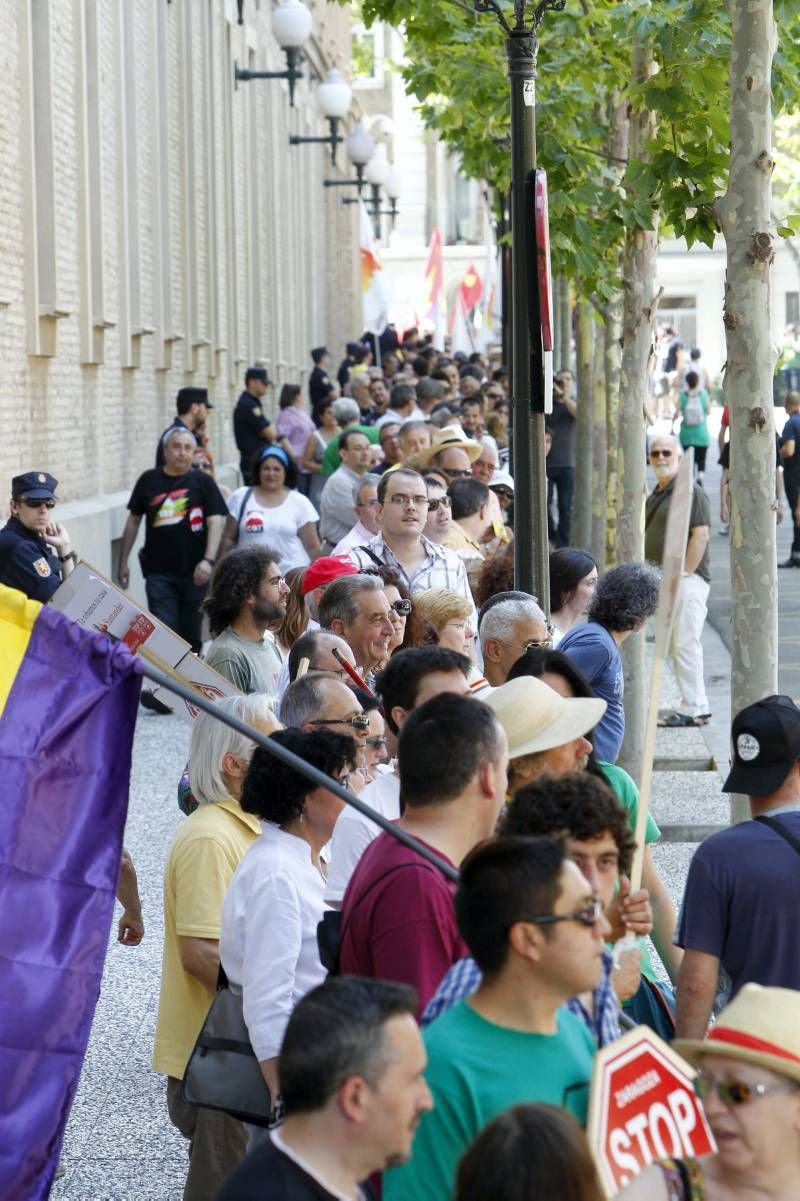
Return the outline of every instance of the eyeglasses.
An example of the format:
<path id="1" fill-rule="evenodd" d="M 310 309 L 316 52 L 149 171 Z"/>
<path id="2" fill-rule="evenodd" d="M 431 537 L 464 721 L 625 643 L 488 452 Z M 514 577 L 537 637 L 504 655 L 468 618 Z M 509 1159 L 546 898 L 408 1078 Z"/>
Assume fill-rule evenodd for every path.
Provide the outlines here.
<path id="1" fill-rule="evenodd" d="M 368 737 L 365 741 L 366 747 L 373 750 L 378 750 L 387 746 L 387 739 L 384 737 Z"/>
<path id="2" fill-rule="evenodd" d="M 671 458 L 673 453 L 672 450 L 666 449 L 654 449 L 650 451 L 650 458 Z"/>
<path id="3" fill-rule="evenodd" d="M 37 509 L 43 506 L 49 510 L 55 507 L 56 501 L 51 498 L 31 498 L 23 497 L 20 502 L 27 507 L 33 509 Z"/>
<path id="4" fill-rule="evenodd" d="M 373 507 L 379 505 L 380 503 L 376 497 L 372 499 L 367 501 L 360 501 L 355 507 L 357 508 L 362 507 L 366 508 L 369 507 Z"/>
<path id="5" fill-rule="evenodd" d="M 366 730 L 369 726 L 369 715 L 362 713 L 353 715 L 351 717 L 339 719 L 319 719 L 313 720 L 311 724 L 318 725 L 323 725 L 327 724 L 334 725 L 348 724 L 359 730 Z"/>
<path id="6" fill-rule="evenodd" d="M 549 637 L 544 640 L 526 640 L 521 644 L 523 652 L 533 649 L 552 649 L 553 641 L 552 637 Z"/>
<path id="7" fill-rule="evenodd" d="M 267 585 L 274 587 L 283 585 L 285 582 L 285 577 L 281 575 L 271 577 L 266 581 Z"/>
<path id="8" fill-rule="evenodd" d="M 471 470 L 465 469 L 451 469 L 441 468 L 447 476 L 452 479 L 461 478 L 468 478 L 472 476 Z"/>
<path id="9" fill-rule="evenodd" d="M 428 506 L 429 512 L 436 512 L 440 507 L 450 509 L 451 507 L 451 498 L 448 496 L 442 496 L 441 498 L 428 499 Z"/>
<path id="10" fill-rule="evenodd" d="M 390 604 L 390 609 L 400 617 L 407 617 L 411 614 L 412 608 L 412 601 L 407 599 L 398 599 Z"/>
<path id="11" fill-rule="evenodd" d="M 795 1091 L 797 1086 L 791 1083 L 770 1085 L 762 1084 L 749 1084 L 739 1081 L 718 1081 L 712 1080 L 702 1074 L 698 1074 L 694 1081 L 695 1092 L 700 1099 L 706 1100 L 714 1091 L 720 1101 L 725 1105 L 733 1107 L 746 1104 L 755 1099 L 775 1093 Z"/>
<path id="12" fill-rule="evenodd" d="M 418 495 L 414 496 L 408 496 L 404 494 L 395 494 L 388 498 L 389 502 L 399 507 L 405 507 L 412 504 L 416 507 L 426 507 L 430 505 L 427 496 Z"/>
<path id="13" fill-rule="evenodd" d="M 537 916 L 521 919 L 532 924 L 543 925 L 553 924 L 564 921 L 576 922 L 587 927 L 592 927 L 599 921 L 603 913 L 602 901 L 596 900 L 589 905 L 572 913 L 562 915 L 554 914 Z"/>

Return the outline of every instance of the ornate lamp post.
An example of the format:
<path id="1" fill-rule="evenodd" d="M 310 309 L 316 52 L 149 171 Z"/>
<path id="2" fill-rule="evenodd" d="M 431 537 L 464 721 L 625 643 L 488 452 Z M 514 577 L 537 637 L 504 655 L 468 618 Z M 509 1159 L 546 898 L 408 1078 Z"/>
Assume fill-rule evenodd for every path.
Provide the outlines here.
<path id="1" fill-rule="evenodd" d="M 344 140 L 338 133 L 339 123 L 347 116 L 353 92 L 337 68 L 331 68 L 326 77 L 317 90 L 318 105 L 323 116 L 328 120 L 330 131 L 329 136 L 312 136 L 290 135 L 289 141 L 290 145 L 313 143 L 329 144 L 331 148 L 331 162 L 335 166 L 337 145 Z"/>
<path id="2" fill-rule="evenodd" d="M 346 152 L 349 160 L 356 170 L 356 179 L 323 180 L 324 187 L 337 187 L 356 186 L 360 197 L 365 183 L 365 168 L 375 151 L 375 141 L 369 133 L 363 121 L 358 121 L 346 140 Z"/>
<path id="3" fill-rule="evenodd" d="M 538 324 L 538 304 L 535 321 L 528 322 L 536 292 L 536 273 L 532 250 L 533 200 L 533 174 L 536 163 L 535 128 L 535 82 L 538 41 L 535 35 L 547 10 L 563 11 L 567 0 L 540 0 L 528 17 L 528 0 L 515 0 L 513 27 L 497 0 L 471 0 L 476 13 L 494 12 L 505 32 L 510 95 L 512 174 L 511 199 L 512 257 L 512 345 L 511 368 L 513 417 L 512 449 L 515 484 L 515 587 L 535 594 L 544 610 L 549 613 L 549 584 L 547 502 L 544 441 L 544 385 L 543 354 Z"/>
<path id="4" fill-rule="evenodd" d="M 365 178 L 371 189 L 371 204 L 373 221 L 376 239 L 380 240 L 381 234 L 381 205 L 380 190 L 387 182 L 391 169 L 387 158 L 385 144 L 380 144 L 366 165 Z"/>
<path id="5" fill-rule="evenodd" d="M 310 36 L 313 22 L 311 12 L 301 0 L 282 0 L 272 12 L 272 33 L 286 55 L 287 69 L 282 72 L 273 72 L 243 69 L 236 62 L 234 73 L 235 84 L 256 79 L 287 79 L 289 86 L 289 99 L 290 107 L 294 107 L 294 89 L 296 81 L 302 78 L 302 71 L 298 68 L 303 56 L 301 48 Z M 242 5 L 239 9 L 239 23 L 242 23 Z"/>

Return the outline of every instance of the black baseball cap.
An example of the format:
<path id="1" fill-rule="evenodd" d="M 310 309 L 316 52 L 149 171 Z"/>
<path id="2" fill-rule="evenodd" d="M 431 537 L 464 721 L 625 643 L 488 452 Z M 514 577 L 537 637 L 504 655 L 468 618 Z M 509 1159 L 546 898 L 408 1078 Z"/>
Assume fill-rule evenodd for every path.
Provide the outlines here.
<path id="1" fill-rule="evenodd" d="M 57 481 L 51 474 L 44 472 L 31 471 L 12 478 L 12 499 L 26 498 L 33 499 L 56 499 L 55 492 Z"/>
<path id="2" fill-rule="evenodd" d="M 728 793 L 740 793 L 750 796 L 767 796 L 779 789 L 786 779 L 794 763 L 800 756 L 800 710 L 790 697 L 783 695 L 771 695 L 743 709 L 734 719 L 732 725 L 733 764 L 722 790 Z"/>

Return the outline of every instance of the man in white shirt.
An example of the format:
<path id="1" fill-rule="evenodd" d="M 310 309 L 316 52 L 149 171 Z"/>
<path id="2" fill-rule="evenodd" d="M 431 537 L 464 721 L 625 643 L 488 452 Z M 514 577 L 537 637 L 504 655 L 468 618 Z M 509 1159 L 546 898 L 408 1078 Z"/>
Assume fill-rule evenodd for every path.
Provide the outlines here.
<path id="1" fill-rule="evenodd" d="M 377 565 L 389 566 L 399 570 L 411 592 L 415 593 L 436 587 L 447 588 L 463 596 L 473 605 L 472 597 L 464 565 L 457 554 L 431 542 L 423 535 L 429 503 L 425 481 L 419 473 L 405 467 L 382 477 L 378 486 L 379 513 L 383 531 L 362 549 L 351 549 L 350 557 L 360 570 Z"/>
<path id="2" fill-rule="evenodd" d="M 390 407 L 375 424 L 378 429 L 391 422 L 402 425 L 405 421 L 413 419 L 424 420 L 424 415 L 417 405 L 417 397 L 416 390 L 413 384 L 402 382 L 394 385 L 391 390 L 390 397 Z"/>
<path id="3" fill-rule="evenodd" d="M 441 647 L 421 647 L 396 652 L 378 678 L 376 686 L 382 702 L 386 724 L 391 734 L 396 738 L 409 713 L 436 695 L 449 692 L 465 695 L 471 692 L 467 678 L 472 665 L 467 657 Z M 334 827 L 325 902 L 339 909 L 350 878 L 362 854 L 379 832 L 379 828 L 350 806 L 341 813 Z M 400 817 L 400 791 L 398 775 L 394 771 L 381 774 L 362 791 L 361 799 L 391 821 Z"/>
<path id="4" fill-rule="evenodd" d="M 371 457 L 371 445 L 366 435 L 357 429 L 347 430 L 340 436 L 339 451 L 342 463 L 329 478 L 323 489 L 320 506 L 320 529 L 323 545 L 327 553 L 349 532 L 355 523 L 356 517 L 353 501 L 353 488 L 368 471 Z"/>
<path id="5" fill-rule="evenodd" d="M 353 486 L 354 509 L 358 519 L 355 525 L 339 542 L 334 548 L 332 554 L 337 556 L 346 554 L 352 547 L 362 545 L 372 540 L 380 531 L 380 523 L 378 512 L 377 488 L 379 477 L 368 473 Z"/>

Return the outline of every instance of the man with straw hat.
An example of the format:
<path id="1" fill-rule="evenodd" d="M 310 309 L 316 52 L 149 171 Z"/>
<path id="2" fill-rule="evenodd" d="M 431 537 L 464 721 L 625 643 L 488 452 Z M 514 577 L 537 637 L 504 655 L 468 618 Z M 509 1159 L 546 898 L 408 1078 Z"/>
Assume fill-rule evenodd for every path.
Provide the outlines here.
<path id="1" fill-rule="evenodd" d="M 685 949 L 677 984 L 677 1036 L 701 1038 L 708 1027 L 722 968 L 730 981 L 732 996 L 747 982 L 800 989 L 800 925 L 795 918 L 800 908 L 800 710 L 790 697 L 773 695 L 743 709 L 732 722 L 733 762 L 722 790 L 749 795 L 753 818 L 712 835 L 699 846 L 690 866 L 675 943 Z"/>
<path id="2" fill-rule="evenodd" d="M 762 1201 L 799 1201 L 800 1191 L 800 991 L 746 984 L 722 1013 L 707 1039 L 676 1040 L 672 1047 L 698 1070 L 695 1084 L 719 1150 L 699 1161 L 667 1159 L 648 1166 L 619 1196 L 620 1201 L 736 1201 L 757 1197 Z"/>
<path id="3" fill-rule="evenodd" d="M 447 425 L 434 433 L 432 445 L 417 455 L 416 464 L 423 473 L 428 467 L 434 467 L 443 472 L 450 483 L 456 478 L 472 478 L 471 464 L 481 455 L 482 445 L 466 435 L 460 425 Z"/>

